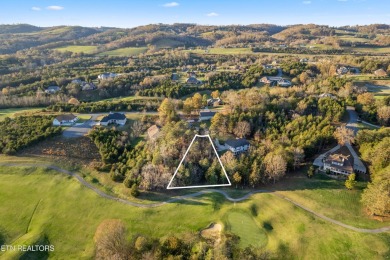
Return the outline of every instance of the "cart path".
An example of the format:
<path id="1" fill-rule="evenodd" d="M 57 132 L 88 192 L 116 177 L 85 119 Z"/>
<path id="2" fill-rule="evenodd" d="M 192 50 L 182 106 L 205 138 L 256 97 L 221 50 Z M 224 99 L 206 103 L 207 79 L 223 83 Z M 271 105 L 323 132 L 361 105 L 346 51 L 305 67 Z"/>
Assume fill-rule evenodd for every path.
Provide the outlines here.
<path id="1" fill-rule="evenodd" d="M 133 202 L 107 194 L 91 184 L 78 174 L 74 172 L 64 169 L 54 165 L 46 164 L 22 163 L 0 163 L 0 166 L 13 167 L 42 167 L 56 171 L 76 178 L 81 184 L 95 192 L 102 197 L 108 199 L 120 202 L 132 206 L 144 208 L 152 208 L 162 206 L 166 204 L 200 196 L 204 194 L 214 193 L 218 193 L 224 196 L 228 201 L 235 202 L 239 202 L 247 199 L 253 195 L 259 193 L 269 193 L 289 202 L 309 213 L 313 214 L 319 218 L 334 224 L 357 232 L 366 233 L 381 233 L 390 231 L 390 226 L 374 229 L 358 228 L 325 216 L 318 212 L 308 208 L 299 203 L 288 198 L 273 190 L 254 190 L 239 198 L 231 198 L 228 193 L 224 191 L 215 189 L 207 189 L 197 192 L 185 195 L 174 197 L 165 201 L 151 204 L 145 204 Z"/>

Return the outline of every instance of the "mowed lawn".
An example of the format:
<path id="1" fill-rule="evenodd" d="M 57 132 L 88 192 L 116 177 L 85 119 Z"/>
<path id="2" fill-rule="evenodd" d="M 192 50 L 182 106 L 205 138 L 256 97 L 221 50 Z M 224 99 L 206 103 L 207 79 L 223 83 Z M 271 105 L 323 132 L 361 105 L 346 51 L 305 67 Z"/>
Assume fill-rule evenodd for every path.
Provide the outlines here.
<path id="1" fill-rule="evenodd" d="M 79 45 L 68 45 L 70 46 L 65 46 L 54 49 L 61 52 L 69 51 L 70 52 L 77 53 L 81 53 L 82 52 L 87 54 L 91 54 L 97 52 L 97 46 L 91 46 L 85 45 L 87 46 Z"/>
<path id="2" fill-rule="evenodd" d="M 148 48 L 146 47 L 129 47 L 127 48 L 121 48 L 104 52 L 97 54 L 100 56 L 108 55 L 109 56 L 135 56 L 146 52 Z"/>
<path id="3" fill-rule="evenodd" d="M 94 254 L 93 237 L 97 227 L 104 219 L 121 219 L 126 223 L 129 238 L 138 233 L 156 237 L 163 237 L 173 234 L 180 236 L 187 232 L 197 232 L 211 223 L 224 222 L 226 227 L 230 224 L 230 231 L 241 237 L 242 246 L 253 244 L 259 245 L 283 258 L 310 259 L 384 259 L 389 256 L 389 248 L 390 234 L 368 234 L 354 232 L 319 219 L 290 203 L 271 194 L 258 194 L 240 203 L 232 203 L 225 200 L 223 196 L 214 193 L 195 198 L 150 209 L 134 207 L 100 197 L 94 192 L 83 186 L 75 179 L 43 168 L 0 166 L 0 201 L 1 205 L 0 224 L 0 242 L 13 245 L 42 243 L 55 245 L 55 251 L 48 254 L 51 259 L 91 259 Z M 22 254 L 18 252 L 0 253 L 0 259 L 18 259 Z M 43 258 L 32 253 L 28 257 Z"/>

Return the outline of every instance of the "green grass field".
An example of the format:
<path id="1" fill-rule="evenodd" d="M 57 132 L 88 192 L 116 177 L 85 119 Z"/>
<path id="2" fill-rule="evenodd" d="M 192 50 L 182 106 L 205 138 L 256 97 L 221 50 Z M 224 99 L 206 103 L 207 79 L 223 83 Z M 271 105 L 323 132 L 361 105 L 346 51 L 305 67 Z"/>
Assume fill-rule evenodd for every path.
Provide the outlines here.
<path id="1" fill-rule="evenodd" d="M 7 109 L 0 109 L 0 121 L 4 119 L 5 117 L 9 117 L 11 118 L 15 116 L 15 115 L 22 114 L 25 112 L 32 112 L 40 110 L 40 108 L 11 108 Z"/>
<path id="2" fill-rule="evenodd" d="M 390 95 L 390 81 L 386 82 L 381 81 L 378 85 L 376 84 L 366 84 L 366 86 L 368 90 L 368 92 L 374 93 L 374 97 L 377 98 L 382 98 L 386 97 Z M 383 84 L 380 84 L 381 83 Z"/>
<path id="3" fill-rule="evenodd" d="M 339 36 L 341 37 L 337 37 L 341 40 L 351 42 L 367 42 L 371 41 L 369 39 L 356 37 L 350 36 Z"/>
<path id="4" fill-rule="evenodd" d="M 249 215 L 247 211 L 233 211 L 228 213 L 227 217 L 226 226 L 229 227 L 230 231 L 239 236 L 240 236 L 240 247 L 245 248 L 251 245 L 257 247 L 264 247 L 267 243 L 267 236 L 264 229 L 258 226 L 252 216 Z"/>
<path id="5" fill-rule="evenodd" d="M 183 46 L 186 45 L 182 43 L 182 42 L 171 39 L 161 39 L 153 43 L 157 48 L 174 48 L 179 46 Z"/>
<path id="6" fill-rule="evenodd" d="M 97 54 L 100 56 L 108 55 L 109 56 L 135 56 L 140 54 L 146 52 L 148 48 L 146 47 L 129 47 L 127 48 L 121 48 L 109 51 L 104 52 Z"/>
<path id="7" fill-rule="evenodd" d="M 369 47 L 355 47 L 357 48 L 352 48 L 350 49 L 356 52 L 367 53 L 376 53 L 380 54 L 385 53 L 390 53 L 390 47 L 375 47 L 377 48 Z"/>
<path id="8" fill-rule="evenodd" d="M 70 45 L 68 46 L 60 47 L 55 49 L 55 50 L 63 52 L 68 51 L 75 53 L 80 53 L 82 52 L 86 54 L 91 54 L 97 52 L 97 46 L 90 46 L 74 45 Z"/>
<path id="9" fill-rule="evenodd" d="M 155 237 L 162 237 L 172 234 L 179 236 L 187 232 L 197 232 L 211 223 L 225 222 L 231 231 L 242 238 L 241 245 L 256 244 L 281 256 L 300 259 L 384 259 L 389 256 L 390 233 L 380 234 L 366 234 L 354 232 L 319 219 L 290 203 L 271 194 L 258 194 L 240 203 L 227 202 L 220 194 L 209 194 L 196 198 L 169 204 L 156 208 L 149 209 L 134 207 L 100 197 L 74 179 L 50 170 L 28 167 L 10 167 L 0 166 L 0 200 L 1 204 L 0 225 L 0 242 L 13 245 L 43 243 L 55 245 L 55 251 L 50 253 L 49 257 L 55 259 L 92 259 L 94 252 L 93 236 L 98 225 L 105 219 L 121 219 L 127 224 L 129 238 L 133 235 L 139 233 Z M 21 257 L 21 252 L 0 252 L 0 259 L 17 259 Z M 351 202 L 346 199 L 344 211 L 349 211 Z M 44 258 L 30 253 L 28 257 L 35 259 Z M 323 210 L 332 211 L 332 206 Z M 345 200 L 342 196 L 338 200 Z"/>

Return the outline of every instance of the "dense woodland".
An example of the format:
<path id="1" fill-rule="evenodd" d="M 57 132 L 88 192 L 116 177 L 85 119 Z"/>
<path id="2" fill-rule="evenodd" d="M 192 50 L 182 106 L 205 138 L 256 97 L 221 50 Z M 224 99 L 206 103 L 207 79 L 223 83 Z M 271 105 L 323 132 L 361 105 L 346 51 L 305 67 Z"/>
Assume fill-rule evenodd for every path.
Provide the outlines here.
<path id="1" fill-rule="evenodd" d="M 28 116 L 24 117 L 16 117 L 15 119 L 5 118 L 5 120 L 0 122 L 0 152 L 6 154 L 14 154 L 18 151 L 45 139 L 58 135 L 62 132 L 61 128 L 53 127 L 52 124 L 53 117 L 49 116 Z"/>

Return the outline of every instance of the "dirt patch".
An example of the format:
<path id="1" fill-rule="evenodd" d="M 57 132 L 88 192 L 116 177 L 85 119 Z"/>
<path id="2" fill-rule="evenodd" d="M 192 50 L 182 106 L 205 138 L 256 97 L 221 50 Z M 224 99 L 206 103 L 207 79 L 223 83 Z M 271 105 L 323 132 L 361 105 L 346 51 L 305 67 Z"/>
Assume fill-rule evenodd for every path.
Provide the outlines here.
<path id="1" fill-rule="evenodd" d="M 59 160 L 67 162 L 74 163 L 85 166 L 90 166 L 100 161 L 101 159 L 98 149 L 94 143 L 87 137 L 83 136 L 78 138 L 63 138 L 62 136 L 58 136 L 43 141 L 37 144 L 22 150 L 19 154 L 23 156 L 39 156 L 48 157 Z"/>
<path id="2" fill-rule="evenodd" d="M 216 242 L 214 243 L 219 243 L 221 239 L 221 237 L 222 225 L 217 223 L 212 223 L 207 228 L 202 230 L 200 233 L 201 236 L 206 239 L 214 240 Z"/>

